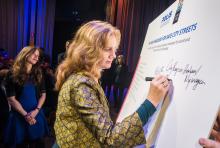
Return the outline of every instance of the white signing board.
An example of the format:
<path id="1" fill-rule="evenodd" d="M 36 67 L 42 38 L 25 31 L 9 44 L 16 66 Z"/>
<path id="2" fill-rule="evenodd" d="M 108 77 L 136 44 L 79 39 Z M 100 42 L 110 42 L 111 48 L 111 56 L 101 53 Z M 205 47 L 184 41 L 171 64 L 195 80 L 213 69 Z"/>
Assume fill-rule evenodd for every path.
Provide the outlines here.
<path id="1" fill-rule="evenodd" d="M 220 98 L 219 94 L 220 90 L 220 36 L 220 21 L 219 17 L 220 11 L 219 7 L 220 5 L 220 0 L 205 1 L 195 0 L 181 0 L 174 3 L 151 23 L 149 26 L 138 64 L 130 87 L 117 120 L 120 121 L 137 110 L 137 109 L 146 98 L 150 84 L 144 80 L 146 76 L 154 76 L 157 74 L 167 74 L 171 80 L 172 79 L 174 88 L 171 102 L 167 110 L 155 142 L 155 148 L 199 148 L 198 141 L 199 137 L 208 137 L 218 110 L 220 102 Z M 157 115 L 160 110 L 160 106 L 157 106 L 158 110 L 145 126 L 146 139 L 150 133 Z"/>

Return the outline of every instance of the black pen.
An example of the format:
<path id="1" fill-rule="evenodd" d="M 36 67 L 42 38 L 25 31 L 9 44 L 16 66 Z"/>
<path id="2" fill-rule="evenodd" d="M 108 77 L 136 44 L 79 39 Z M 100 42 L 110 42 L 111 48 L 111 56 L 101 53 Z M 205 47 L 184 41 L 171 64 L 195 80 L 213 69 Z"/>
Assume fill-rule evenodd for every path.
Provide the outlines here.
<path id="1" fill-rule="evenodd" d="M 154 78 L 155 77 L 145 77 L 145 81 L 152 81 Z M 168 81 L 172 81 L 172 79 L 168 79 Z"/>

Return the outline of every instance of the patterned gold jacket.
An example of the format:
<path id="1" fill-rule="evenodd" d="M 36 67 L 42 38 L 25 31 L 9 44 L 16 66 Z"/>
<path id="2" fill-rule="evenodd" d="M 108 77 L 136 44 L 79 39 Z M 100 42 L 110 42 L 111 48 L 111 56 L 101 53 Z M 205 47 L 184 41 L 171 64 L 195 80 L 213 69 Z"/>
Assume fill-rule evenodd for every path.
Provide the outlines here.
<path id="1" fill-rule="evenodd" d="M 111 147 L 132 147 L 136 145 L 142 144 L 146 142 L 145 140 L 144 133 L 141 120 L 136 112 L 123 120 L 122 122 L 114 124 L 110 117 L 108 102 L 102 89 L 100 85 L 88 76 L 82 73 L 78 73 L 70 76 L 66 82 L 63 85 L 60 91 L 59 96 L 58 105 L 56 114 L 55 129 L 56 138 L 58 145 L 62 148 L 83 148 L 90 147 L 88 148 Z"/>

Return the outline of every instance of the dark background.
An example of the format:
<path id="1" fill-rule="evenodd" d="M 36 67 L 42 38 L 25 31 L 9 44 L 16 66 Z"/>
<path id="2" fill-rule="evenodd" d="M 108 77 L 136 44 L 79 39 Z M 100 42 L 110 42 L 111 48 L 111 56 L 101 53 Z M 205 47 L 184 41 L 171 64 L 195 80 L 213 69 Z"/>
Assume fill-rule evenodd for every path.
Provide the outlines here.
<path id="1" fill-rule="evenodd" d="M 53 65 L 56 65 L 57 59 L 57 55 L 62 52 L 65 51 L 65 42 L 73 37 L 75 32 L 79 27 L 81 24 L 90 20 L 97 19 L 101 20 L 105 20 L 105 16 L 106 0 L 57 0 L 56 3 L 55 20 L 54 33 L 53 50 L 53 54 L 52 59 Z"/>

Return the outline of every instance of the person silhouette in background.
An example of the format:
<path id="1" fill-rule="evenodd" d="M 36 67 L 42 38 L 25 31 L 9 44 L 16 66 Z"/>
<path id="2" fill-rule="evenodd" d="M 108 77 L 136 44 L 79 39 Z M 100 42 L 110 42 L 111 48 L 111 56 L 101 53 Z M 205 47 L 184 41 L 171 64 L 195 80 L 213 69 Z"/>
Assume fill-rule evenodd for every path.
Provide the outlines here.
<path id="1" fill-rule="evenodd" d="M 102 87 L 105 92 L 107 99 L 110 100 L 111 89 L 114 82 L 114 75 L 116 64 L 116 60 L 114 59 L 112 63 L 112 64 L 111 68 L 107 69 L 104 69 L 102 73 L 101 79 L 101 83 Z"/>
<path id="2" fill-rule="evenodd" d="M 1 69 L 0 72 L 0 143 L 3 143 L 3 140 L 4 130 L 6 126 L 10 110 L 10 107 L 8 103 L 7 98 L 5 86 L 5 79 L 9 70 L 7 69 Z M 1 144 L 0 146 L 1 148 Z"/>
<path id="3" fill-rule="evenodd" d="M 59 64 L 63 61 L 66 56 L 66 53 L 68 49 L 71 42 L 71 40 L 67 40 L 65 44 L 65 51 L 60 53 L 59 55 L 58 53 L 58 64 Z"/>
<path id="4" fill-rule="evenodd" d="M 124 97 L 124 89 L 125 89 L 127 85 L 126 86 L 128 79 L 127 80 L 129 72 L 128 70 L 128 66 L 125 63 L 124 56 L 122 55 L 118 55 L 116 59 L 117 62 L 116 63 L 114 74 L 114 86 L 113 91 L 114 97 L 114 101 L 117 113 L 121 107 Z"/>
<path id="5" fill-rule="evenodd" d="M 40 66 L 40 62 L 38 62 L 41 51 L 40 48 L 33 47 L 31 46 L 27 46 L 22 49 L 17 56 L 14 63 L 12 67 L 8 73 L 6 79 L 6 92 L 9 103 L 12 109 L 10 113 L 5 131 L 4 140 L 8 147 L 42 147 L 42 140 L 43 136 L 48 134 L 48 128 L 47 124 L 46 119 L 42 110 L 42 107 L 44 103 L 46 95 L 43 76 Z"/>

